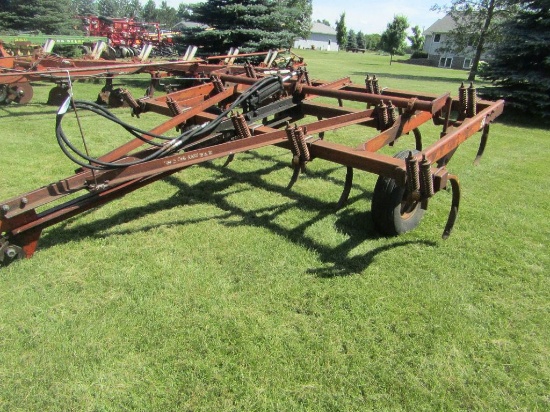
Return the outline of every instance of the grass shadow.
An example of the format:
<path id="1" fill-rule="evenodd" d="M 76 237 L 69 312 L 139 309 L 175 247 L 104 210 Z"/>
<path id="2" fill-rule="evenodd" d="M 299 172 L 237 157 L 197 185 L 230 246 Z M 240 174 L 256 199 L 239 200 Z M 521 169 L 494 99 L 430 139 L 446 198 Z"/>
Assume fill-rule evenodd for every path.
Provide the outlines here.
<path id="1" fill-rule="evenodd" d="M 203 218 L 166 220 L 161 225 L 178 225 L 183 227 L 214 219 L 227 227 L 247 226 L 266 229 L 296 244 L 316 252 L 321 262 L 329 267 L 309 271 L 321 277 L 341 276 L 359 273 L 369 266 L 376 255 L 396 247 L 400 247 L 411 242 L 396 241 L 369 251 L 366 255 L 350 256 L 353 250 L 366 241 L 381 238 L 374 229 L 369 212 L 359 212 L 346 208 L 336 211 L 336 202 L 328 202 L 287 189 L 286 185 L 266 182 L 264 176 L 288 167 L 288 163 L 254 152 L 246 153 L 255 158 L 272 162 L 270 166 L 256 169 L 248 172 L 242 172 L 213 163 L 206 163 L 199 166 L 216 172 L 217 177 L 204 180 L 196 184 L 190 185 L 174 176 L 167 177 L 164 181 L 175 187 L 178 191 L 171 197 L 120 211 L 109 217 L 69 227 L 76 217 L 56 225 L 46 231 L 41 241 L 40 248 L 47 248 L 54 245 L 91 237 L 100 238 L 105 236 L 104 228 L 112 228 L 147 216 L 160 210 L 166 211 L 184 205 L 200 203 L 214 205 L 220 212 Z M 308 227 L 337 212 L 336 230 L 347 235 L 347 239 L 336 247 L 328 246 L 321 241 L 306 234 Z M 256 208 L 251 210 L 243 204 L 237 204 L 229 198 L 237 193 L 242 192 L 254 191 L 254 189 L 266 190 L 277 194 L 288 200 L 278 205 Z M 296 226 L 288 228 L 277 222 L 277 217 L 295 208 L 303 210 L 308 217 Z M 114 234 L 129 235 L 158 228 L 159 224 L 147 224 L 138 228 L 117 229 Z M 358 193 L 349 199 L 349 205 L 361 199 L 372 197 L 372 193 L 354 185 L 353 190 Z M 332 169 L 315 172 L 315 176 L 343 186 L 343 182 L 330 175 Z M 235 182 L 247 184 L 248 188 L 242 189 L 235 188 Z"/>

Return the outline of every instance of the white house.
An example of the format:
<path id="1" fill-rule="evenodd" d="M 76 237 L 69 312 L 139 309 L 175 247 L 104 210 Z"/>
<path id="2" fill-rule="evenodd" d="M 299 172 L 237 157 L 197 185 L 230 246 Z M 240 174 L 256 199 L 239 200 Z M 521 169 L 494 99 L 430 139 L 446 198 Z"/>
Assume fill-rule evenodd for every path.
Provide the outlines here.
<path id="1" fill-rule="evenodd" d="M 307 39 L 297 39 L 294 43 L 294 48 L 310 49 L 330 51 L 339 51 L 339 46 L 336 39 L 336 30 L 322 23 L 315 22 L 312 24 L 311 33 Z"/>
<path id="2" fill-rule="evenodd" d="M 428 58 L 433 66 L 457 69 L 470 69 L 472 65 L 472 61 L 475 53 L 475 48 L 470 46 L 459 53 L 455 53 L 448 51 L 440 50 L 446 47 L 446 42 L 449 40 L 448 33 L 452 30 L 456 28 L 456 23 L 450 15 L 446 16 L 438 20 L 424 31 L 425 41 L 423 50 L 428 54 Z"/>

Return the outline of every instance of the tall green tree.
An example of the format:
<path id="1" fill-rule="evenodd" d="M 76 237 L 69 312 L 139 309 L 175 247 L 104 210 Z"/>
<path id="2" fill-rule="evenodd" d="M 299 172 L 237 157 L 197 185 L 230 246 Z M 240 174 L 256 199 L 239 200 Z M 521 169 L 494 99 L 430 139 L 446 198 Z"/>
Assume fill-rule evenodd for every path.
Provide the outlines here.
<path id="1" fill-rule="evenodd" d="M 508 104 L 528 112 L 534 112 L 550 119 L 550 0 L 519 0 L 520 10 L 514 19 L 507 22 L 502 25 L 503 40 L 497 44 L 492 51 L 493 57 L 481 72 L 481 76 L 494 82 L 495 87 L 486 89 L 482 92 L 492 98 L 504 98 Z"/>
<path id="2" fill-rule="evenodd" d="M 413 52 L 419 52 L 423 50 L 425 38 L 422 33 L 422 31 L 418 25 L 416 25 L 410 30 L 412 30 L 412 34 L 411 36 L 407 36 L 407 38 L 411 43 L 411 48 Z"/>
<path id="3" fill-rule="evenodd" d="M 474 50 L 471 69 L 468 78 L 469 82 L 475 80 L 482 54 L 490 46 L 499 43 L 502 33 L 500 23 L 513 17 L 518 9 L 518 0 L 452 0 L 450 4 L 442 5 L 434 5 L 432 9 L 446 12 L 453 18 L 456 27 L 448 33 L 449 42 L 440 49 L 455 52 L 463 52 L 470 47 Z"/>
<path id="4" fill-rule="evenodd" d="M 202 46 L 202 50 L 209 53 L 224 53 L 231 47 L 238 47 L 244 51 L 266 50 L 270 48 L 287 48 L 291 46 L 295 38 L 306 37 L 311 27 L 311 0 L 208 0 L 204 3 L 200 3 L 193 9 L 193 20 L 208 25 L 212 30 L 186 33 L 188 42 Z"/>
<path id="5" fill-rule="evenodd" d="M 97 8 L 97 0 L 72 0 L 72 9 L 75 15 L 94 15 L 98 13 Z"/>
<path id="6" fill-rule="evenodd" d="M 361 31 L 359 31 L 356 36 L 356 40 L 357 46 L 359 49 L 365 49 L 366 47 L 365 36 L 363 32 Z"/>
<path id="7" fill-rule="evenodd" d="M 156 22 L 158 19 L 158 10 L 156 4 L 154 0 L 149 0 L 143 5 L 142 12 L 142 17 L 144 21 L 149 22 Z"/>
<path id="8" fill-rule="evenodd" d="M 407 18 L 403 16 L 395 16 L 392 22 L 388 24 L 386 30 L 382 34 L 380 43 L 382 50 L 390 54 L 390 66 L 392 63 L 394 55 L 402 52 L 405 47 L 406 31 L 409 26 Z"/>
<path id="9" fill-rule="evenodd" d="M 70 34 L 74 33 L 78 23 L 74 18 L 71 0 L 9 0 L 3 2 L 2 6 L 2 26 L 6 29 L 10 29 L 16 31 L 27 31 L 34 30 L 39 31 L 45 34 Z"/>
<path id="10" fill-rule="evenodd" d="M 377 33 L 373 33 L 375 34 L 366 34 L 365 37 L 365 47 L 366 49 L 374 51 L 379 49 L 381 35 Z"/>
<path id="11" fill-rule="evenodd" d="M 339 19 L 336 23 L 336 30 L 337 34 L 336 34 L 338 45 L 339 43 L 339 48 L 345 50 L 347 46 L 347 29 L 345 21 L 345 12 L 341 14 Z"/>
<path id="12" fill-rule="evenodd" d="M 348 33 L 347 40 L 347 49 L 350 50 L 357 49 L 357 39 L 355 31 L 352 29 L 350 29 Z"/>
<path id="13" fill-rule="evenodd" d="M 175 25 L 178 21 L 177 10 L 173 7 L 169 6 L 165 0 L 162 0 L 160 7 L 156 10 L 158 10 L 157 18 L 161 25 L 167 28 L 170 28 Z"/>

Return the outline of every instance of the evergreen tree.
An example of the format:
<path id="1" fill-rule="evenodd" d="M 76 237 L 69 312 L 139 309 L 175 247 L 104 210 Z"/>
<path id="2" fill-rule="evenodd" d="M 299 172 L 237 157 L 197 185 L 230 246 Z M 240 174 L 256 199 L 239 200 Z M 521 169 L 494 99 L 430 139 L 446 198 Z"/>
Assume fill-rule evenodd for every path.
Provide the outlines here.
<path id="1" fill-rule="evenodd" d="M 144 5 L 142 9 L 142 17 L 145 22 L 156 22 L 158 19 L 158 12 L 155 1 L 153 0 L 148 0 Z"/>
<path id="2" fill-rule="evenodd" d="M 169 28 L 173 26 L 178 22 L 178 18 L 176 9 L 170 6 L 168 6 L 167 2 L 163 0 L 161 3 L 159 10 L 158 8 L 158 13 L 157 17 L 162 26 Z"/>
<path id="3" fill-rule="evenodd" d="M 383 51 L 390 53 L 390 65 L 392 64 L 393 56 L 398 53 L 401 53 L 405 47 L 406 31 L 409 27 L 407 18 L 403 16 L 395 16 L 393 21 L 387 25 L 387 29 L 382 33 L 380 45 Z"/>
<path id="4" fill-rule="evenodd" d="M 96 0 L 72 0 L 72 9 L 75 15 L 93 15 L 97 14 L 97 4 Z"/>
<path id="5" fill-rule="evenodd" d="M 357 49 L 357 39 L 355 31 L 352 29 L 350 29 L 348 33 L 347 42 L 347 48 L 348 50 L 352 50 Z"/>
<path id="6" fill-rule="evenodd" d="M 508 104 L 529 112 L 534 112 L 546 117 L 550 117 L 550 0 L 520 0 L 520 10 L 515 19 L 509 21 L 502 26 L 503 39 L 493 50 L 494 57 L 481 72 L 482 77 L 493 81 L 496 87 L 484 89 L 483 95 L 494 98 L 504 98 Z"/>
<path id="7" fill-rule="evenodd" d="M 365 35 L 361 32 L 363 31 L 359 31 L 356 36 L 356 40 L 357 46 L 359 49 L 366 49 Z"/>
<path id="8" fill-rule="evenodd" d="M 224 53 L 231 47 L 238 47 L 243 51 L 249 51 L 266 50 L 272 48 L 287 48 L 291 46 L 295 38 L 306 36 L 310 28 L 311 0 L 207 0 L 206 2 L 197 4 L 193 11 L 193 20 L 210 26 L 212 30 L 197 32 L 188 32 L 188 42 L 202 46 L 202 51 L 210 53 Z"/>
<path id="9" fill-rule="evenodd" d="M 339 43 L 339 48 L 345 50 L 347 45 L 347 29 L 345 21 L 345 12 L 340 15 L 340 19 L 336 22 L 336 30 L 337 34 L 336 34 L 338 45 Z"/>
<path id="10" fill-rule="evenodd" d="M 6 11 L 2 17 L 6 19 L 3 23 L 6 29 L 18 31 L 28 31 L 33 30 L 41 32 L 45 34 L 73 34 L 78 24 L 73 15 L 71 0 L 13 0 L 5 2 Z"/>
<path id="11" fill-rule="evenodd" d="M 408 39 L 411 43 L 411 48 L 413 52 L 419 52 L 423 50 L 424 44 L 425 39 L 419 26 L 417 26 L 419 25 L 415 26 L 411 29 L 413 34 L 412 35 L 407 37 Z"/>

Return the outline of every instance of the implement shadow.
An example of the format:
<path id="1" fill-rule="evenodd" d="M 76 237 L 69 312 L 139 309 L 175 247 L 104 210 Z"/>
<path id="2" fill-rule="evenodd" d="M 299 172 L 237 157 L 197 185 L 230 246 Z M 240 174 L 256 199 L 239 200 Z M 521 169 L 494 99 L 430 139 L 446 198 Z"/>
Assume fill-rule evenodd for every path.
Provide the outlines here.
<path id="1" fill-rule="evenodd" d="M 371 264 L 374 258 L 380 253 L 416 242 L 396 241 L 371 250 L 365 254 L 350 256 L 354 249 L 366 241 L 380 238 L 374 230 L 370 212 L 361 212 L 345 209 L 336 212 L 335 203 L 324 201 L 287 189 L 286 186 L 267 182 L 263 177 L 273 172 L 288 168 L 288 162 L 276 161 L 274 157 L 262 155 L 249 151 L 247 155 L 274 163 L 270 166 L 247 172 L 240 172 L 211 162 L 196 166 L 217 172 L 217 178 L 211 177 L 192 186 L 172 175 L 163 180 L 178 190 L 171 197 L 141 206 L 120 211 L 109 217 L 69 228 L 69 221 L 57 225 L 47 230 L 41 242 L 41 248 L 47 248 L 56 244 L 89 238 L 101 238 L 105 236 L 103 228 L 112 228 L 161 210 L 168 210 L 190 204 L 211 204 L 221 211 L 214 215 L 198 219 L 179 218 L 161 223 L 165 225 L 184 227 L 213 219 L 228 227 L 246 226 L 267 229 L 295 244 L 315 252 L 324 266 L 318 269 L 314 268 L 307 271 L 321 277 L 343 276 L 360 273 Z M 347 235 L 347 239 L 335 247 L 326 245 L 317 239 L 306 235 L 307 228 L 335 213 L 338 217 L 334 229 Z M 258 207 L 252 210 L 229 200 L 237 193 L 254 192 L 256 188 L 280 195 L 287 200 L 282 204 L 266 207 Z M 289 229 L 276 221 L 282 214 L 297 208 L 304 211 L 308 217 L 296 226 Z M 110 234 L 129 235 L 154 229 L 160 225 L 144 225 L 138 228 L 116 230 Z M 349 199 L 348 205 L 362 199 L 371 197 L 372 193 L 354 185 L 353 192 L 358 193 Z M 334 169 L 314 173 L 315 178 L 321 178 L 343 186 L 343 181 L 329 175 Z M 249 186 L 243 189 L 234 189 L 237 182 Z M 434 245 L 434 242 L 421 242 L 427 245 Z"/>

